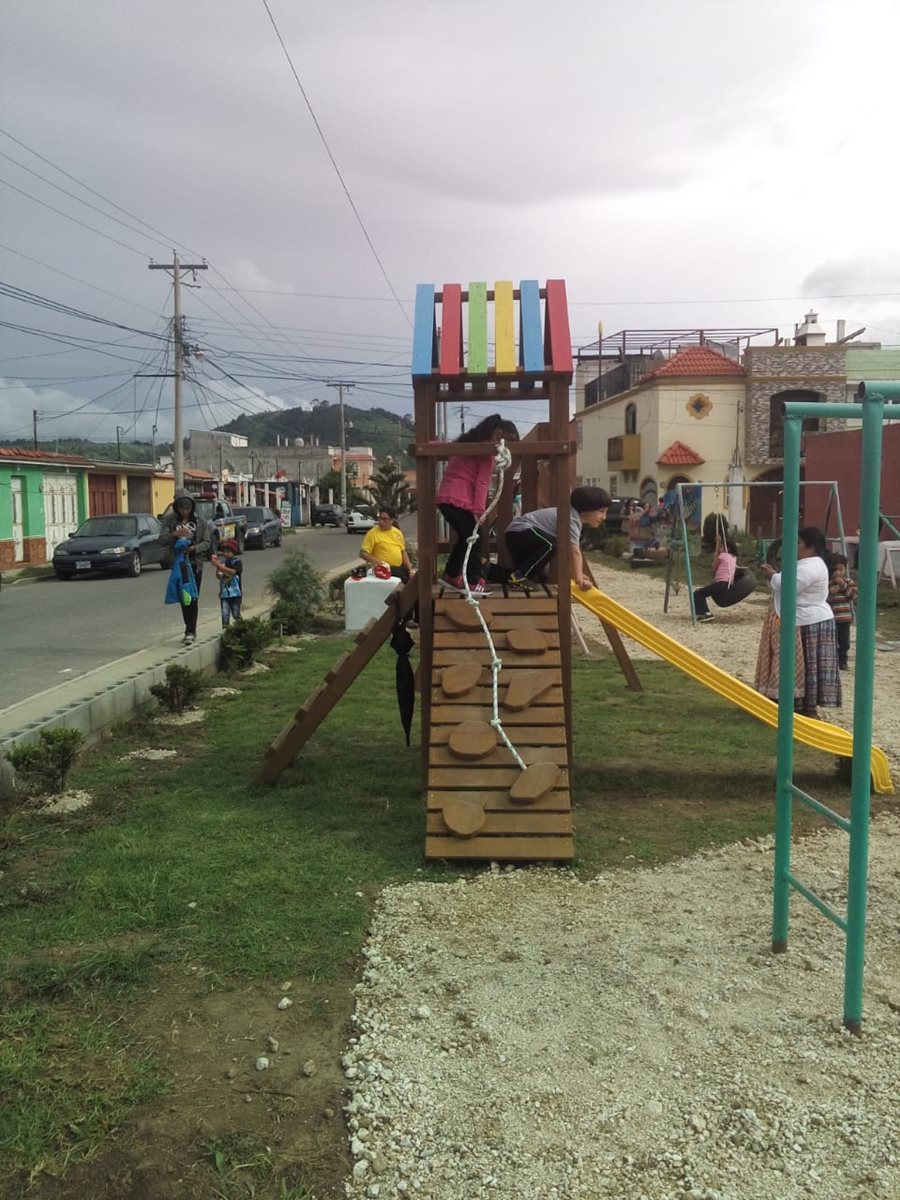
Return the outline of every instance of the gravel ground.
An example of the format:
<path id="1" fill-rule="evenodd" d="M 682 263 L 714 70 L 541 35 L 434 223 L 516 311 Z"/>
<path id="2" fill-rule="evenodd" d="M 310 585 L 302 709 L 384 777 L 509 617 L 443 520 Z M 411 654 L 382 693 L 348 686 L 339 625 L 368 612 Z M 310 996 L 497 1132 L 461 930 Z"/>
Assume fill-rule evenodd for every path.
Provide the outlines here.
<path id="1" fill-rule="evenodd" d="M 616 871 L 584 883 L 565 871 L 499 869 L 449 884 L 415 884 L 387 889 L 381 896 L 365 952 L 367 966 L 357 992 L 354 1032 L 342 1061 L 351 1097 L 346 1109 L 354 1167 L 345 1189 L 350 1200 L 478 1200 L 685 1200 L 863 1200 L 900 1198 L 900 818 L 883 815 L 873 827 L 864 1036 L 854 1039 L 840 1025 L 844 938 L 807 904 L 794 900 L 789 955 L 770 955 L 772 846 L 768 839 L 718 850 L 654 869 Z M 757 597 L 692 631 L 682 592 L 669 616 L 662 615 L 661 584 L 645 577 L 603 571 L 601 582 L 615 597 L 744 679 L 751 679 L 765 599 Z M 796 845 L 796 873 L 834 905 L 845 902 L 846 836 L 829 830 Z M 898 657 L 878 656 L 876 735 L 897 768 L 896 680 Z M 582 609 L 584 630 L 593 637 L 597 623 Z"/>

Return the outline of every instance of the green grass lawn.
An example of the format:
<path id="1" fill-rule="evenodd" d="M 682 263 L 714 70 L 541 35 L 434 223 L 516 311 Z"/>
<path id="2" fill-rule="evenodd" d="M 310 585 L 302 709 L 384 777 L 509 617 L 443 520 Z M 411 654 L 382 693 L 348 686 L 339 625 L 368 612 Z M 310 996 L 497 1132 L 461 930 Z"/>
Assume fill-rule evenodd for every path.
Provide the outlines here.
<path id="1" fill-rule="evenodd" d="M 372 896 L 386 882 L 454 877 L 454 865 L 423 863 L 424 819 L 418 747 L 406 748 L 396 712 L 393 653 L 382 651 L 273 789 L 252 783 L 267 744 L 349 642 L 340 636 L 303 643 L 299 655 L 271 655 L 272 673 L 239 680 L 241 697 L 211 702 L 204 725 L 166 730 L 145 718 L 121 729 L 85 756 L 70 784 L 93 792 L 93 807 L 62 817 L 8 811 L 0 824 L 2 962 L 0 1034 L 0 1195 L 20 1194 L 31 1172 L 56 1174 L 96 1154 L 149 1105 L 177 1105 L 179 1089 L 154 1026 L 141 1017 L 173 976 L 195 970 L 197 995 L 233 995 L 289 978 L 310 989 L 352 972 L 365 934 Z M 575 738 L 576 870 L 587 875 L 621 864 L 664 861 L 699 848 L 771 832 L 775 734 L 664 664 L 640 663 L 643 694 L 628 693 L 614 664 L 575 662 Z M 317 1194 L 306 1181 L 294 1184 L 271 1155 L 250 1191 L 242 1180 L 191 1195 L 293 1197 Z M 832 760 L 798 746 L 798 783 L 819 798 L 844 811 L 848 791 L 835 778 Z M 120 761 L 123 754 L 138 746 L 176 747 L 180 756 L 168 762 Z M 321 1034 L 336 1062 L 349 1009 L 349 996 Z"/>

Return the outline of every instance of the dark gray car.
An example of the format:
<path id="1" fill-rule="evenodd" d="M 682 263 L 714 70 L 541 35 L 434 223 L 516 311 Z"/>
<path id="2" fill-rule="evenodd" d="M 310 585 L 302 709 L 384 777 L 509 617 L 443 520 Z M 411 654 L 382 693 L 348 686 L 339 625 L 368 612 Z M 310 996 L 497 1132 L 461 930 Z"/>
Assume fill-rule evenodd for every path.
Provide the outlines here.
<path id="1" fill-rule="evenodd" d="M 52 561 L 58 579 L 69 580 L 77 574 L 117 571 L 136 577 L 147 564 L 158 563 L 166 570 L 170 565 L 170 550 L 160 541 L 161 523 L 151 514 L 112 514 L 105 516 L 92 517 L 85 521 L 70 538 L 58 545 L 54 551 Z"/>
<path id="2" fill-rule="evenodd" d="M 260 506 L 251 507 L 237 507 L 233 510 L 236 515 L 243 515 L 247 522 L 244 534 L 244 543 L 247 548 L 256 547 L 264 549 L 269 545 L 280 546 L 282 541 L 282 524 L 280 519 L 271 509 Z"/>

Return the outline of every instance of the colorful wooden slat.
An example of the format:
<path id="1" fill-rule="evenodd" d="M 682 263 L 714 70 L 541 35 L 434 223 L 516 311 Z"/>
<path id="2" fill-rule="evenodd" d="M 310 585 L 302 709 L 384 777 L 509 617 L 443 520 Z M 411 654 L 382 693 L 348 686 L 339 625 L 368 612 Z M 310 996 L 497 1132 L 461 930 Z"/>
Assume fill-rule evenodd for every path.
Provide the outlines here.
<path id="1" fill-rule="evenodd" d="M 462 290 L 460 284 L 444 284 L 442 292 L 440 349 L 440 372 L 442 376 L 453 376 L 461 374 L 463 368 L 462 359 Z"/>
<path id="2" fill-rule="evenodd" d="M 437 366 L 436 346 L 437 346 L 434 306 L 435 287 L 430 284 L 417 284 L 414 326 L 412 372 L 413 377 L 430 376 L 433 368 Z"/>
<path id="3" fill-rule="evenodd" d="M 554 372 L 572 373 L 573 366 L 565 284 L 565 280 L 547 280 L 545 306 L 545 343 L 544 352 L 547 366 Z"/>
<path id="4" fill-rule="evenodd" d="M 468 349 L 467 370 L 469 375 L 487 375 L 487 286 L 485 282 L 470 282 L 468 286 Z"/>
<path id="5" fill-rule="evenodd" d="M 519 361 L 525 372 L 541 373 L 544 369 L 544 346 L 543 346 L 539 283 L 535 280 L 526 280 L 520 282 L 520 300 L 519 304 L 520 322 L 520 342 Z"/>
<path id="6" fill-rule="evenodd" d="M 516 371 L 513 292 L 512 281 L 495 281 L 494 292 L 495 337 L 495 369 L 497 373 L 512 373 Z"/>

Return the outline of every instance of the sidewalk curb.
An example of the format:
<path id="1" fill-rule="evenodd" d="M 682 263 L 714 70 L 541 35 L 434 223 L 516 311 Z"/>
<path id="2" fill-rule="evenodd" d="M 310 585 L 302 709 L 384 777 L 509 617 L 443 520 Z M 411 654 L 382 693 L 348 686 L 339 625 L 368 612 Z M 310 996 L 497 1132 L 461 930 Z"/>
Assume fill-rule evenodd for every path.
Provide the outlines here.
<path id="1" fill-rule="evenodd" d="M 217 673 L 221 635 L 216 614 L 201 623 L 200 639 L 189 647 L 173 644 L 170 649 L 163 644 L 108 663 L 68 683 L 59 684 L 0 711 L 0 749 L 13 745 L 34 742 L 42 729 L 61 728 L 77 728 L 89 743 L 97 741 L 112 724 L 126 720 L 151 699 L 150 688 L 165 678 L 165 669 L 172 662 L 208 673 Z M 353 561 L 323 573 L 326 582 L 349 571 L 357 563 Z M 247 616 L 266 615 L 272 607 L 267 600 L 248 607 Z M 215 632 L 202 633 L 202 626 L 215 624 Z M 96 678 L 105 676 L 115 676 L 104 685 Z M 78 683 L 85 685 L 79 695 Z M 66 692 L 72 697 L 66 703 Z"/>

